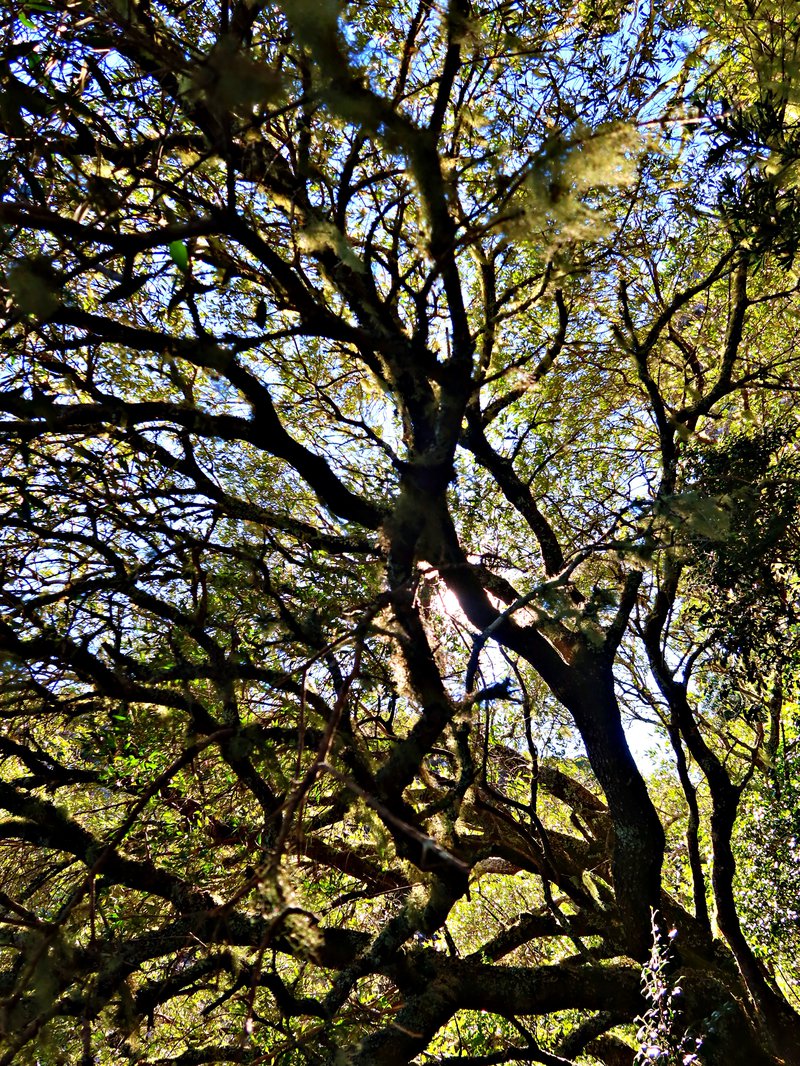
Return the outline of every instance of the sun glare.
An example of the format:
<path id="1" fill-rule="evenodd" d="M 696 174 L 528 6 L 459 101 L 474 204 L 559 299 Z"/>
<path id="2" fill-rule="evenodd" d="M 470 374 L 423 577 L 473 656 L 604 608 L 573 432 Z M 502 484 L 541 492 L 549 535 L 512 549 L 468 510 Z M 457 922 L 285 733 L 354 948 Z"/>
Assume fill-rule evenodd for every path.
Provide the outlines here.
<path id="1" fill-rule="evenodd" d="M 448 617 L 461 622 L 466 621 L 464 614 L 460 606 L 459 601 L 455 593 L 443 584 L 439 588 L 437 594 L 441 611 Z"/>

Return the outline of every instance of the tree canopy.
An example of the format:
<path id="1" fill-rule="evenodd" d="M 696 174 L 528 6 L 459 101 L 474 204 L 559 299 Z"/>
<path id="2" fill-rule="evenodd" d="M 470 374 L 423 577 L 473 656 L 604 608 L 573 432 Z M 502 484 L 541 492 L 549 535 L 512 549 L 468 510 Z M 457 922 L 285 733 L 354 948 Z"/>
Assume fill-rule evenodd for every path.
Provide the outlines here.
<path id="1" fill-rule="evenodd" d="M 0 18 L 0 250 L 3 364 L 0 373 L 0 1064 L 491 1064 L 508 1062 L 766 1066 L 800 1062 L 798 731 L 800 489 L 797 416 L 800 207 L 800 7 L 783 0 L 548 0 L 67 0 L 8 1 Z"/>

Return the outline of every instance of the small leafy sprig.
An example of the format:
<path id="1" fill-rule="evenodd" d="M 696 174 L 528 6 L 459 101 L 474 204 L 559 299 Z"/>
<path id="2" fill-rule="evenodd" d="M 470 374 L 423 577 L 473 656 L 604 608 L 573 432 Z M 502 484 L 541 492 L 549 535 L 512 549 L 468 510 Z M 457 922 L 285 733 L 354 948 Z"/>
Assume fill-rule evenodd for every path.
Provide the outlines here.
<path id="1" fill-rule="evenodd" d="M 665 937 L 660 927 L 657 912 L 652 911 L 652 924 L 653 944 L 649 961 L 642 970 L 644 996 L 650 1005 L 645 1014 L 637 1019 L 639 1026 L 637 1033 L 638 1049 L 634 1066 L 650 1066 L 654 1063 L 664 1066 L 701 1066 L 702 1061 L 698 1053 L 703 1042 L 703 1037 L 691 1035 L 681 1027 L 681 999 L 683 994 L 679 977 L 675 975 L 672 954 L 672 945 L 678 930 L 672 929 Z"/>

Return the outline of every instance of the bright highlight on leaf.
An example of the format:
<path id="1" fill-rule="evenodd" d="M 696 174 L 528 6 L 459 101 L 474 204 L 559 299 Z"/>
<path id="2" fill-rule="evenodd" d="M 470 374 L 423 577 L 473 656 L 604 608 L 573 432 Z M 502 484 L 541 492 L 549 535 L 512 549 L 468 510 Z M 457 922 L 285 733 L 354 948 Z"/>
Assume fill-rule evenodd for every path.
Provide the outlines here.
<path id="1" fill-rule="evenodd" d="M 169 243 L 169 250 L 171 257 L 180 270 L 186 272 L 189 264 L 189 255 L 187 246 L 183 241 L 177 240 Z"/>

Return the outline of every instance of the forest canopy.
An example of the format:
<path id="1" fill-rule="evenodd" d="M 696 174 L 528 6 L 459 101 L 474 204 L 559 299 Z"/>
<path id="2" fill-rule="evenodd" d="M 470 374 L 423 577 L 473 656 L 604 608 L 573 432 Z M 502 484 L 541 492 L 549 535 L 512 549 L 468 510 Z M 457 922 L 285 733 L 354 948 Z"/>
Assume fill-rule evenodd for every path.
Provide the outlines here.
<path id="1" fill-rule="evenodd" d="M 365 1066 L 525 1064 L 767 1066 L 800 1062 L 799 530 L 800 5 L 789 0 L 360 0 L 7 0 L 0 19 L 0 1065 L 269 1063 Z"/>

